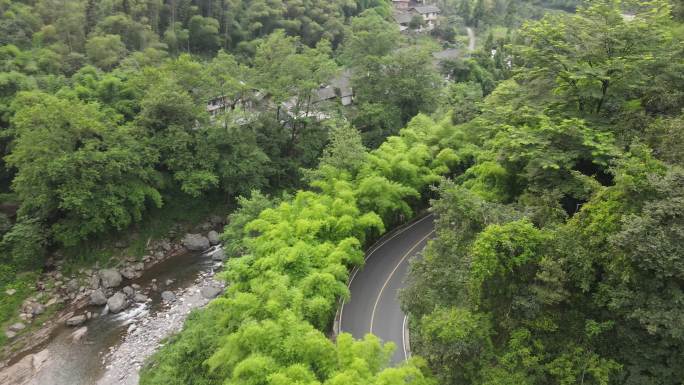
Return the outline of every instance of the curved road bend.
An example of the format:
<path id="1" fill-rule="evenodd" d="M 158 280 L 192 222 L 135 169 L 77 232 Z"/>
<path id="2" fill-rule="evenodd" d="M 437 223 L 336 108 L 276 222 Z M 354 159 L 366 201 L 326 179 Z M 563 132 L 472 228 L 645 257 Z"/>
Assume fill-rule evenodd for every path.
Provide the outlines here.
<path id="1" fill-rule="evenodd" d="M 351 333 L 356 338 L 361 338 L 368 333 L 373 333 L 385 342 L 393 341 L 397 347 L 392 358 L 392 364 L 398 364 L 407 359 L 404 337 L 404 329 L 405 315 L 401 310 L 398 298 L 398 292 L 403 286 L 410 259 L 421 252 L 434 233 L 433 215 L 429 215 L 418 220 L 392 235 L 366 256 L 365 266 L 351 277 L 350 284 L 351 299 L 341 307 L 340 331 Z"/>

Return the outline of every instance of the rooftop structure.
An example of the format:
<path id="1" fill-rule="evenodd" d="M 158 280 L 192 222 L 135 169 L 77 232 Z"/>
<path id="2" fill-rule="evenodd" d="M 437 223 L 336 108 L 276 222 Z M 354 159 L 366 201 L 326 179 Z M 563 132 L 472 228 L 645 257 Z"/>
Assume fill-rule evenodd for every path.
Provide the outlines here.
<path id="1" fill-rule="evenodd" d="M 425 0 L 393 0 L 394 10 L 393 16 L 395 20 L 400 26 L 400 31 L 409 30 L 412 19 L 416 16 L 421 16 L 423 19 L 423 24 L 418 31 L 430 31 L 436 26 L 441 10 L 435 5 L 425 4 Z"/>

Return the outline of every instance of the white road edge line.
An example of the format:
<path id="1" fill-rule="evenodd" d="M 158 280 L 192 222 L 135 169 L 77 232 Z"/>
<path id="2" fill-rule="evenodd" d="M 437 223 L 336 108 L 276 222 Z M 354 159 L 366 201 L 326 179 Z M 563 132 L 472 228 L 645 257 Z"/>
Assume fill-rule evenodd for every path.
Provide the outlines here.
<path id="1" fill-rule="evenodd" d="M 376 299 L 371 315 L 370 330 L 371 335 L 373 331 L 374 316 L 380 299 L 384 291 L 384 290 L 396 271 L 399 267 L 404 261 L 418 246 L 436 231 L 432 230 L 409 249 L 394 268 L 385 281 Z"/>
<path id="2" fill-rule="evenodd" d="M 392 236 L 381 243 L 376 247 L 371 250 L 364 259 L 364 264 L 369 260 L 373 253 L 383 247 L 385 244 L 401 234 L 422 222 L 426 219 L 434 215 L 431 213 L 417 221 L 402 229 Z M 340 311 L 339 326 L 339 332 L 342 333 L 342 320 L 343 312 L 346 301 L 343 301 Z M 353 273 L 348 283 L 348 288 L 350 288 L 353 281 L 359 270 L 357 267 Z"/>
<path id="3" fill-rule="evenodd" d="M 407 331 L 406 324 L 408 316 L 404 314 L 404 318 L 402 324 L 402 345 L 405 358 L 405 361 L 408 360 L 408 355 L 406 347 L 406 335 Z"/>

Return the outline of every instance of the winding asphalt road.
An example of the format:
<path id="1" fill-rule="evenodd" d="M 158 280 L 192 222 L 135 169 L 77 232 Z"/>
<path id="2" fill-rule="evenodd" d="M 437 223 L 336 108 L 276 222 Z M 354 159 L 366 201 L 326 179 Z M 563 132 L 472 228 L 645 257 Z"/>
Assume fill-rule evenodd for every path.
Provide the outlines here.
<path id="1" fill-rule="evenodd" d="M 429 215 L 418 220 L 388 236 L 385 240 L 367 254 L 365 266 L 352 275 L 350 282 L 351 300 L 342 306 L 340 318 L 340 331 L 351 333 L 356 338 L 362 338 L 368 333 L 373 333 L 385 342 L 393 341 L 397 346 L 392 358 L 392 364 L 398 364 L 408 358 L 405 336 L 406 318 L 399 305 L 398 291 L 402 288 L 407 272 L 410 259 L 421 252 L 434 233 L 433 217 Z"/>

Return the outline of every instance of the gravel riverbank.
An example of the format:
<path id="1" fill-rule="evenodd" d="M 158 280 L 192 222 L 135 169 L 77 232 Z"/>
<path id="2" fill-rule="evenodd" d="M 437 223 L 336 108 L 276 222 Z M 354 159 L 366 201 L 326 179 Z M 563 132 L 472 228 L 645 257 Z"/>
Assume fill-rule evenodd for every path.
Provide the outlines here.
<path id="1" fill-rule="evenodd" d="M 106 366 L 106 371 L 103 377 L 98 381 L 97 385 L 136 385 L 138 381 L 138 374 L 144 360 L 153 354 L 160 345 L 161 340 L 168 336 L 180 331 L 187 316 L 192 310 L 207 304 L 213 296 L 217 295 L 223 288 L 221 283 L 214 280 L 212 273 L 202 273 L 193 285 L 175 293 L 176 300 L 167 304 L 164 310 L 152 315 L 132 318 L 129 324 L 128 331 L 121 344 L 112 348 L 103 359 Z"/>

